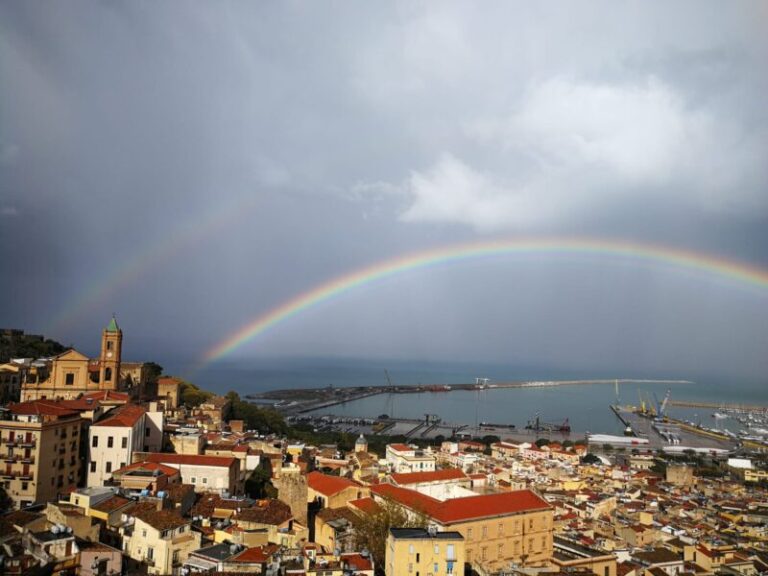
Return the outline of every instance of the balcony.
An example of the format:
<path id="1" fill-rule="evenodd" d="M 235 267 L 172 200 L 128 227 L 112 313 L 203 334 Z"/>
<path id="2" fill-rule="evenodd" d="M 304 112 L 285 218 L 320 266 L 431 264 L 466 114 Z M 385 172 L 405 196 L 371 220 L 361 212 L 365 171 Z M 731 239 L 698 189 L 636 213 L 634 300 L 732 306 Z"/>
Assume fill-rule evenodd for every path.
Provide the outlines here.
<path id="1" fill-rule="evenodd" d="M 34 464 L 35 462 L 35 458 L 33 457 L 21 457 L 19 461 L 23 464 Z"/>
<path id="2" fill-rule="evenodd" d="M 23 474 L 19 476 L 19 479 L 23 481 L 30 481 L 34 480 L 34 475 L 30 473 L 26 474 Z"/>
<path id="3" fill-rule="evenodd" d="M 22 448 L 35 448 L 36 446 L 36 440 L 24 440 L 18 442 L 18 446 Z"/>
<path id="4" fill-rule="evenodd" d="M 19 457 L 11 455 L 7 455 L 2 458 L 6 463 L 13 463 L 17 462 L 18 458 Z"/>

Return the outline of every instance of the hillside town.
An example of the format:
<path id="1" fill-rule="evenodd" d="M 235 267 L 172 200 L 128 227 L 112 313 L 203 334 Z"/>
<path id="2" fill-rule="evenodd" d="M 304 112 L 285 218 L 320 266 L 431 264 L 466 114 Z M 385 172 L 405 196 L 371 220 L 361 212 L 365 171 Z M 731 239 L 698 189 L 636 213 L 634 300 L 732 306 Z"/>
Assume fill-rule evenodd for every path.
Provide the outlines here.
<path id="1" fill-rule="evenodd" d="M 217 396 L 198 390 L 181 379 L 157 373 L 157 365 L 122 360 L 122 331 L 113 317 L 102 332 L 99 358 L 91 358 L 73 349 L 45 358 L 12 358 L 0 367 L 0 386 L 4 403 L 0 415 L 0 505 L 9 510 L 0 517 L 0 573 L 10 575 L 119 575 L 262 574 L 266 576 L 507 576 L 756 576 L 768 573 L 768 478 L 764 453 L 671 456 L 638 448 L 594 452 L 579 440 L 522 442 L 501 438 L 443 439 L 432 445 L 379 441 L 360 435 L 349 446 L 286 427 L 277 415 L 239 400 L 236 395 Z M 10 341 L 22 332 L 5 330 L 1 338 Z"/>

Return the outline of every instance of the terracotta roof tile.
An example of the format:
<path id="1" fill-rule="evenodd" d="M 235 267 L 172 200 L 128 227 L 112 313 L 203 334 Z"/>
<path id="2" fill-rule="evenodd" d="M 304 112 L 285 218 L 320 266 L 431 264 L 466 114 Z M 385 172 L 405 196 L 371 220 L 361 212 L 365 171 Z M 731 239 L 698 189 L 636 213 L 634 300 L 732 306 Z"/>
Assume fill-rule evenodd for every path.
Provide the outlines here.
<path id="1" fill-rule="evenodd" d="M 138 405 L 132 404 L 126 404 L 107 413 L 104 418 L 93 424 L 94 427 L 133 427 L 146 412 L 144 408 Z"/>
<path id="2" fill-rule="evenodd" d="M 318 492 L 326 496 L 331 496 L 338 493 L 347 488 L 354 487 L 358 487 L 358 484 L 346 478 L 328 475 L 314 471 L 307 475 L 307 482 L 309 487 Z"/>
<path id="3" fill-rule="evenodd" d="M 536 510 L 550 510 L 551 506 L 531 490 L 522 490 L 450 499 L 443 502 L 415 491 L 386 484 L 371 487 L 371 491 L 383 497 L 394 500 L 414 510 L 424 513 L 438 521 L 444 524 L 465 521 L 478 518 L 490 517 Z"/>

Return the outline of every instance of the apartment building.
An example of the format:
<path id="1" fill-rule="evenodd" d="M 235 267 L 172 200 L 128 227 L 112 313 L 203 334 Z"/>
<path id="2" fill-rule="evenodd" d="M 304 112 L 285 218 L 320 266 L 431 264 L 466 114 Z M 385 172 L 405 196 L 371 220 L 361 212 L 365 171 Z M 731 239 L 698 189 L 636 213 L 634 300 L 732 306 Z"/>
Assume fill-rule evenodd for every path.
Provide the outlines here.
<path id="1" fill-rule="evenodd" d="M 142 407 L 131 403 L 111 410 L 100 420 L 90 426 L 88 446 L 88 471 L 87 480 L 88 486 L 102 486 L 108 480 L 112 479 L 112 472 L 131 463 L 133 453 L 144 449 L 146 410 Z"/>
<path id="2" fill-rule="evenodd" d="M 241 492 L 243 488 L 240 478 L 240 464 L 237 458 L 200 455 L 171 454 L 167 453 L 143 453 L 134 455 L 134 460 L 158 463 L 179 470 L 182 483 L 194 485 L 196 492 L 215 492 L 222 495 L 229 494 L 233 495 Z"/>
<path id="3" fill-rule="evenodd" d="M 55 500 L 76 486 L 80 470 L 79 447 L 82 430 L 82 420 L 78 411 L 64 407 L 61 403 L 47 400 L 11 404 L 0 423 L 0 453 L 2 460 L 0 471 L 0 480 L 16 508 L 23 508 L 32 504 Z"/>
<path id="4" fill-rule="evenodd" d="M 413 528 L 391 528 L 388 535 L 385 553 L 385 576 L 463 576 L 465 560 L 464 538 L 458 531 L 439 532 L 431 529 Z"/>
<path id="5" fill-rule="evenodd" d="M 133 560 L 146 564 L 148 574 L 157 575 L 176 574 L 191 552 L 200 548 L 201 534 L 192 530 L 191 519 L 182 517 L 177 511 L 159 510 L 149 507 L 138 507 L 121 531 L 123 539 L 123 552 Z"/>
<path id="6" fill-rule="evenodd" d="M 377 501 L 390 501 L 402 506 L 415 516 L 424 517 L 441 531 L 457 531 L 464 537 L 466 561 L 482 571 L 496 571 L 508 568 L 511 562 L 521 566 L 534 567 L 547 565 L 553 554 L 553 510 L 550 505 L 533 491 L 525 490 L 450 498 L 442 500 L 417 491 L 386 484 L 371 487 L 371 493 Z"/>
<path id="7" fill-rule="evenodd" d="M 386 458 L 387 464 L 391 472 L 396 473 L 422 472 L 435 471 L 436 459 L 432 453 L 403 444 L 389 444 L 386 448 Z"/>

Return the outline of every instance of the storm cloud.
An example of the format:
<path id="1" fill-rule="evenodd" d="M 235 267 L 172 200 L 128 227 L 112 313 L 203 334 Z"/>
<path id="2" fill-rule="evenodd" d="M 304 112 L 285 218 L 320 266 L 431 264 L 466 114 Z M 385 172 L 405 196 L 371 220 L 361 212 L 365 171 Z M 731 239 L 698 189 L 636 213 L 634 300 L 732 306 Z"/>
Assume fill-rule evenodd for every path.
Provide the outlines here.
<path id="1" fill-rule="evenodd" d="M 124 328 L 128 356 L 184 366 L 249 321 L 329 279 L 398 255 L 465 242 L 558 235 L 611 238 L 691 250 L 768 269 L 768 144 L 766 4 L 760 2 L 616 3 L 422 3 L 200 3 L 0 2 L 0 236 L 2 324 L 43 333 L 89 352 L 98 345 L 98 331 L 114 311 Z M 471 261 L 412 271 L 360 288 L 286 321 L 235 352 L 233 357 L 334 356 L 480 360 L 623 373 L 720 374 L 762 379 L 768 368 L 768 289 L 712 274 L 592 255 L 542 254 Z"/>

